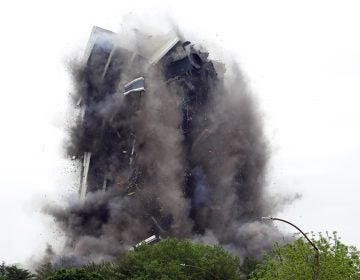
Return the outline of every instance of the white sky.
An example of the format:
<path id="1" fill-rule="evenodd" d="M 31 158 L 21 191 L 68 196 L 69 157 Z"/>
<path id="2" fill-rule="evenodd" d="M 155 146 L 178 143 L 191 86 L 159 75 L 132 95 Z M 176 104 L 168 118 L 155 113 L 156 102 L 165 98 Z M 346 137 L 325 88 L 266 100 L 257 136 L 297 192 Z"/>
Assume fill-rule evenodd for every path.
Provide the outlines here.
<path id="1" fill-rule="evenodd" d="M 71 89 L 69 77 L 64 64 L 72 57 L 81 55 L 93 25 L 116 31 L 120 29 L 121 17 L 127 14 L 165 14 L 174 19 L 186 33 L 217 44 L 231 51 L 234 58 L 239 61 L 264 112 L 266 128 L 273 150 L 268 189 L 274 193 L 301 193 L 303 198 L 289 206 L 277 216 L 289 219 L 306 231 L 337 230 L 345 243 L 360 246 L 359 221 L 360 207 L 359 198 L 360 174 L 359 170 L 360 152 L 359 104 L 360 76 L 360 2 L 354 1 L 186 1 L 171 4 L 167 1 L 5 1 L 0 4 L 0 24 L 1 34 L 0 57 L 1 96 L 0 125 L 1 129 L 0 148 L 0 261 L 13 262 L 24 262 L 44 249 L 46 240 L 58 238 L 56 230 L 50 226 L 50 221 L 40 215 L 41 200 L 59 200 L 77 191 L 73 181 L 74 172 L 62 155 L 61 145 L 65 134 L 68 93 Z M 153 17 L 149 24 L 156 24 Z"/>

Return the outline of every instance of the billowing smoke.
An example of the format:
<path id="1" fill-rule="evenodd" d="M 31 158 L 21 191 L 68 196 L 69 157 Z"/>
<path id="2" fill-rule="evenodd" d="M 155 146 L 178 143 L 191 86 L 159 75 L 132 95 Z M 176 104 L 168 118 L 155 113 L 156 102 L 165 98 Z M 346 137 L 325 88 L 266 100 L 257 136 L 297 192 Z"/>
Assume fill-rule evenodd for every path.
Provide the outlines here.
<path id="1" fill-rule="evenodd" d="M 132 38 L 104 32 L 98 38 L 87 58 L 72 67 L 76 90 L 73 98 L 81 107 L 82 113 L 72 128 L 68 148 L 68 155 L 84 163 L 84 157 L 90 157 L 86 180 L 86 195 L 65 207 L 47 206 L 45 211 L 53 216 L 66 237 L 66 244 L 59 257 L 74 264 L 87 262 L 108 260 L 128 250 L 137 243 L 152 235 L 191 239 L 195 241 L 223 245 L 232 252 L 243 257 L 257 255 L 276 241 L 281 240 L 280 233 L 270 225 L 259 222 L 260 217 L 273 212 L 274 201 L 266 195 L 264 190 L 269 151 L 256 101 L 247 86 L 239 67 L 234 63 L 227 65 L 210 60 L 207 53 L 176 35 L 178 39 L 157 62 L 146 57 L 149 47 L 161 41 L 160 51 L 164 41 L 162 36 L 140 34 L 137 30 Z M 145 81 L 145 89 L 125 94 L 124 84 L 142 76 Z"/>

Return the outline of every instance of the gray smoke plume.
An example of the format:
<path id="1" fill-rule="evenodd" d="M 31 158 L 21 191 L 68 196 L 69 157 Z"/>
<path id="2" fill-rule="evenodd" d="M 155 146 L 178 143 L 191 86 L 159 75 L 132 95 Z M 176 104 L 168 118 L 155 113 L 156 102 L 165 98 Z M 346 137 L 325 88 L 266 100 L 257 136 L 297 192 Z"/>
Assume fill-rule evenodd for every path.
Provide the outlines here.
<path id="1" fill-rule="evenodd" d="M 267 165 L 270 153 L 263 130 L 263 125 L 256 102 L 245 81 L 237 64 L 227 65 L 226 77 L 213 71 L 213 64 L 205 52 L 198 52 L 203 64 L 201 70 L 196 69 L 169 79 L 169 71 L 165 71 L 164 64 L 150 69 L 139 60 L 134 68 L 127 57 L 121 50 L 113 53 L 110 75 L 99 81 L 102 58 L 94 56 L 87 65 L 74 65 L 73 72 L 76 89 L 74 99 L 87 101 L 88 117 L 77 121 L 72 128 L 68 149 L 69 156 L 81 157 L 84 152 L 92 151 L 94 162 L 88 179 L 95 183 L 91 185 L 84 201 L 71 202 L 67 208 L 48 205 L 44 211 L 54 217 L 66 238 L 66 244 L 59 257 L 51 253 L 51 260 L 75 265 L 86 262 L 108 260 L 126 251 L 137 243 L 153 234 L 191 239 L 195 241 L 221 245 L 243 258 L 258 255 L 283 237 L 278 230 L 270 225 L 259 222 L 261 216 L 272 214 L 275 202 L 264 193 Z M 145 77 L 146 89 L 141 98 L 133 103 L 117 92 L 117 86 L 139 76 Z M 147 45 L 147 37 L 143 35 L 131 47 L 133 52 L 141 52 Z M 105 174 L 110 181 L 105 192 L 95 186 L 102 184 L 97 174 Z M 131 142 L 136 148 L 136 166 L 129 168 Z M 196 99 L 200 107 L 186 107 L 191 98 Z"/>

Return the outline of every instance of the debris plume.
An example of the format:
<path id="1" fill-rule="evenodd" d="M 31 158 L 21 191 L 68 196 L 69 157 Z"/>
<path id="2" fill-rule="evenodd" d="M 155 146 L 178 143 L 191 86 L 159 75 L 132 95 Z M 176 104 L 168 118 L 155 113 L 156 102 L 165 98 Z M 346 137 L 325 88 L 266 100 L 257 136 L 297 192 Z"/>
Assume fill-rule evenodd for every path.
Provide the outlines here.
<path id="1" fill-rule="evenodd" d="M 264 191 L 269 151 L 256 101 L 250 91 L 237 64 L 226 65 L 219 61 L 212 61 L 207 52 L 173 32 L 166 34 L 144 34 L 136 29 L 128 40 L 126 36 L 95 27 L 92 33 L 83 60 L 73 67 L 73 72 L 76 91 L 73 97 L 80 115 L 71 130 L 67 151 L 70 158 L 81 162 L 81 180 L 79 190 L 79 199 L 72 201 L 66 208 L 49 205 L 44 210 L 54 218 L 66 237 L 66 243 L 62 252 L 57 255 L 51 250 L 52 261 L 80 264 L 90 261 L 101 261 L 111 259 L 124 252 L 149 236 L 187 238 L 195 241 L 221 245 L 243 258 L 259 254 L 282 236 L 275 227 L 258 222 L 259 217 L 270 214 L 272 202 Z"/>

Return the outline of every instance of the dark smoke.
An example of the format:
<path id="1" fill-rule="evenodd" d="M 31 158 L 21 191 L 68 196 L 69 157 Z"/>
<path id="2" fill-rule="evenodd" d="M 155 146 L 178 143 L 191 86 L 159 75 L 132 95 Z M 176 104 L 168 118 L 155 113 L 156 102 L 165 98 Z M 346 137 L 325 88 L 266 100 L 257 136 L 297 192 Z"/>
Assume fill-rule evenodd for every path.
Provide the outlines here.
<path id="1" fill-rule="evenodd" d="M 249 89 L 237 64 L 227 65 L 225 76 L 220 73 L 215 74 L 212 62 L 203 51 L 203 68 L 192 70 L 183 76 L 169 79 L 169 72 L 164 70 L 165 63 L 149 69 L 141 59 L 130 67 L 129 55 L 121 50 L 116 50 L 109 68 L 109 74 L 100 82 L 103 59 L 100 54 L 91 58 L 87 65 L 80 63 L 72 67 L 76 89 L 74 100 L 81 99 L 88 104 L 85 118 L 76 122 L 72 129 L 68 149 L 69 156 L 80 158 L 84 152 L 91 151 L 93 163 L 89 173 L 89 189 L 85 201 L 71 202 L 68 207 L 46 206 L 46 212 L 54 217 L 66 238 L 65 247 L 58 257 L 51 251 L 51 261 L 69 261 L 72 265 L 92 261 L 100 261 L 110 259 L 124 252 L 140 241 L 154 234 L 191 239 L 195 241 L 220 244 L 242 257 L 259 255 L 262 250 L 269 248 L 273 242 L 281 240 L 282 235 L 272 226 L 259 222 L 260 217 L 270 215 L 274 210 L 274 201 L 265 194 L 266 174 L 269 151 L 256 101 Z M 146 89 L 139 100 L 128 99 L 118 92 L 117 84 L 124 84 L 139 76 L 145 77 Z M 142 36 L 131 50 L 137 52 L 146 46 L 146 36 Z M 136 146 L 135 165 L 129 166 L 132 145 Z M 106 191 L 101 190 L 102 178 L 99 173 L 109 178 Z M 197 101 L 198 107 L 185 107 Z"/>

